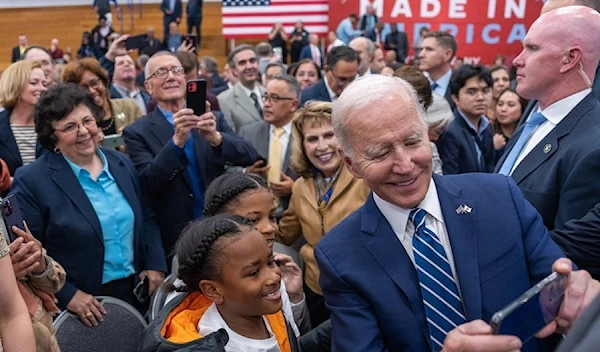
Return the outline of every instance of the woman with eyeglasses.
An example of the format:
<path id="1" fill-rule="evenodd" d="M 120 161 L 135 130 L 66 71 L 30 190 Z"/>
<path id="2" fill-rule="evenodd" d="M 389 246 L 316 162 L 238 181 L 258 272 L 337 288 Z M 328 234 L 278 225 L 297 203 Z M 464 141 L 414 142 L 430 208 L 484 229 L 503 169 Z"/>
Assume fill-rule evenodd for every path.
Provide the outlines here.
<path id="1" fill-rule="evenodd" d="M 100 130 L 98 124 L 104 113 L 93 97 L 74 84 L 61 84 L 52 88 L 40 99 L 35 111 L 35 123 L 39 141 L 45 148 L 51 151 L 31 164 L 17 170 L 11 191 L 19 201 L 22 213 L 31 231 L 52 258 L 62 265 L 67 274 L 66 284 L 56 294 L 59 308 L 74 312 L 86 326 L 95 326 L 102 322 L 106 311 L 93 296 L 112 296 L 127 302 L 143 312 L 147 307 L 133 295 L 134 286 L 141 280 L 149 280 L 150 295 L 163 280 L 167 267 L 159 231 L 141 193 L 140 181 L 131 159 L 116 151 L 97 147 L 96 141 Z"/>
<path id="2" fill-rule="evenodd" d="M 6 109 L 0 113 L 0 160 L 4 161 L 12 178 L 17 168 L 32 162 L 46 152 L 37 141 L 34 123 L 34 108 L 40 97 L 47 89 L 47 84 L 41 64 L 35 61 L 27 61 L 23 60 L 10 65 L 4 72 L 0 80 L 0 105 Z"/>
<path id="3" fill-rule="evenodd" d="M 87 90 L 92 96 L 96 105 L 102 109 L 103 113 L 103 118 L 99 120 L 98 125 L 101 132 L 99 139 L 103 136 L 112 135 L 121 133 L 123 128 L 129 125 L 142 116 L 142 113 L 137 104 L 132 98 L 114 99 L 110 99 L 110 81 L 107 71 L 103 69 L 97 60 L 92 58 L 87 58 L 79 61 L 70 63 L 63 68 L 61 78 L 64 83 L 74 83 Z"/>

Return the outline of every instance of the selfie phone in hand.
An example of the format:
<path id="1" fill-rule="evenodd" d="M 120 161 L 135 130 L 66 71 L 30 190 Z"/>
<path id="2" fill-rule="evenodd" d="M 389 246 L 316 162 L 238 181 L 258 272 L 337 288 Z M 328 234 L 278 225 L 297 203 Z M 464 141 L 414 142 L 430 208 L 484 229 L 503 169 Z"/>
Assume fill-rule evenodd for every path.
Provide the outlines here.
<path id="1" fill-rule="evenodd" d="M 187 108 L 193 109 L 195 115 L 200 116 L 206 112 L 207 82 L 203 79 L 195 79 L 187 82 L 186 91 L 186 104 Z"/>
<path id="2" fill-rule="evenodd" d="M 182 42 L 183 42 L 187 45 L 192 45 L 193 47 L 193 52 L 196 53 L 197 51 L 198 41 L 198 37 L 195 35 L 188 34 L 190 35 L 186 35 L 182 38 Z"/>
<path id="3" fill-rule="evenodd" d="M 6 226 L 10 241 L 11 242 L 17 239 L 19 236 L 12 231 L 12 227 L 15 226 L 25 231 L 24 226 L 23 219 L 19 205 L 18 201 L 15 195 L 10 195 L 3 199 L 1 205 L 1 212 Z"/>
<path id="4" fill-rule="evenodd" d="M 149 281 L 147 277 L 144 277 L 143 279 L 138 282 L 133 291 L 134 296 L 135 296 L 140 303 L 143 303 L 148 299 L 149 295 Z"/>
<path id="5" fill-rule="evenodd" d="M 148 41 L 148 35 L 146 34 L 140 34 L 142 35 L 131 36 L 125 40 L 125 48 L 129 50 L 134 49 L 139 49 L 143 47 Z"/>
<path id="6" fill-rule="evenodd" d="M 511 335 L 518 337 L 524 343 L 530 339 L 539 331 L 544 327 L 557 318 L 560 307 L 563 300 L 568 281 L 568 277 L 564 275 L 554 272 L 534 286 L 504 308 L 493 315 L 490 322 L 494 334 Z"/>

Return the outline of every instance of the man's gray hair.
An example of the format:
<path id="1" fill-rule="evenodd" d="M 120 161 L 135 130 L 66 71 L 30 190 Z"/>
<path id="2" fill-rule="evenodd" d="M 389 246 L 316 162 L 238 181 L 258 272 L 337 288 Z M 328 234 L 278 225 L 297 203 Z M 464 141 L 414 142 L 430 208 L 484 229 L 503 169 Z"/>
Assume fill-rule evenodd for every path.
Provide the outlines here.
<path id="1" fill-rule="evenodd" d="M 152 74 L 154 73 L 150 71 L 151 67 L 151 63 L 157 58 L 163 56 L 171 56 L 177 59 L 178 61 L 177 55 L 172 52 L 164 50 L 157 52 L 149 58 L 144 69 L 144 73 L 146 81 Z"/>
<path id="2" fill-rule="evenodd" d="M 348 86 L 334 103 L 332 113 L 332 121 L 334 133 L 338 140 L 340 146 L 349 157 L 352 157 L 352 142 L 348 134 L 347 126 L 351 119 L 360 118 L 360 112 L 364 112 L 389 100 L 390 96 L 398 98 L 397 103 L 397 109 L 402 110 L 415 109 L 424 127 L 428 127 L 425 121 L 425 112 L 412 85 L 400 78 L 391 76 L 375 75 L 369 75 L 357 79 Z M 394 128 L 394 126 L 386 126 L 389 128 Z"/>
<path id="3" fill-rule="evenodd" d="M 228 56 L 228 57 L 227 61 L 230 67 L 231 68 L 235 68 L 236 64 L 234 59 L 237 54 L 243 51 L 249 50 L 255 53 L 256 54 L 255 48 L 250 45 L 244 44 L 243 44 L 234 48 Z"/>
<path id="4" fill-rule="evenodd" d="M 284 74 L 280 75 L 276 75 L 271 78 L 271 82 L 277 80 L 285 82 L 291 95 L 300 102 L 301 94 L 301 88 L 295 77 L 292 76 L 287 74 Z"/>

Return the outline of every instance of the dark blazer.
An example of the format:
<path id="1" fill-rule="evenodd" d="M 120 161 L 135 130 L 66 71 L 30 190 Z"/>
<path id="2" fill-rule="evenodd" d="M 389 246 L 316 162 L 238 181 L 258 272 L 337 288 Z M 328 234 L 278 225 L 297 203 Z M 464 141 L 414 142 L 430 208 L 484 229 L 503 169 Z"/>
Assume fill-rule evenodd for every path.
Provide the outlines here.
<path id="1" fill-rule="evenodd" d="M 366 30 L 367 22 L 368 17 L 374 17 L 374 23 L 377 23 L 379 20 L 377 16 L 373 15 L 364 14 L 360 19 L 359 23 L 358 28 L 359 29 L 363 31 Z"/>
<path id="2" fill-rule="evenodd" d="M 219 73 L 213 73 L 212 72 L 211 77 L 213 81 L 213 86 L 214 88 L 218 88 L 223 86 L 227 86 L 227 84 L 220 75 Z M 215 95 L 219 95 L 217 94 L 215 93 Z"/>
<path id="3" fill-rule="evenodd" d="M 580 219 L 575 219 L 568 221 L 564 224 L 562 229 L 555 229 L 550 232 L 551 236 L 556 243 L 575 264 L 581 269 L 587 270 L 595 280 L 600 280 L 600 261 L 597 259 L 600 258 L 600 202 L 595 207 L 588 212 L 585 216 Z"/>
<path id="4" fill-rule="evenodd" d="M 10 125 L 10 116 L 12 112 L 12 109 L 8 109 L 0 112 L 0 159 L 5 161 L 10 171 L 10 175 L 14 176 L 16 169 L 23 165 L 16 141 L 12 132 Z M 36 159 L 48 152 L 45 148 L 43 148 L 39 142 L 36 142 Z"/>
<path id="5" fill-rule="evenodd" d="M 228 84 L 225 81 L 225 84 L 221 86 L 216 87 L 209 89 L 209 92 L 213 93 L 216 97 L 217 96 L 223 92 L 227 91 L 229 88 Z"/>
<path id="6" fill-rule="evenodd" d="M 163 20 L 165 24 L 167 24 L 172 21 L 174 21 L 178 18 L 181 19 L 182 17 L 182 5 L 181 0 L 175 0 L 175 4 L 173 14 L 169 15 L 166 11 L 170 10 L 170 0 L 163 0 L 161 4 L 160 8 L 164 15 Z"/>
<path id="7" fill-rule="evenodd" d="M 600 183 L 597 178 L 600 173 L 600 123 L 600 104 L 594 94 L 590 93 L 526 156 L 513 172 L 512 177 L 520 188 L 526 198 L 538 211 L 542 216 L 544 223 L 549 230 L 562 229 L 567 221 L 581 218 L 600 201 Z M 497 172 L 521 134 L 523 125 L 514 134 L 506 148 L 505 152 L 496 165 Z"/>
<path id="8" fill-rule="evenodd" d="M 324 81 L 327 78 L 323 78 L 314 84 L 314 85 L 302 90 L 301 95 L 301 106 L 303 106 L 307 101 L 312 100 L 331 102 L 330 96 Z"/>
<path id="9" fill-rule="evenodd" d="M 595 77 L 593 84 L 592 89 L 599 101 L 600 99 L 600 63 L 599 65 L 596 72 Z"/>
<path id="10" fill-rule="evenodd" d="M 18 198 L 22 213 L 31 231 L 41 243 L 51 257 L 62 265 L 67 273 L 67 281 L 61 291 L 56 294 L 59 302 L 58 306 L 64 309 L 78 289 L 92 295 L 102 294 L 102 282 L 104 258 L 104 245 L 101 226 L 95 211 L 72 169 L 62 155 L 49 153 L 32 163 L 19 169 L 16 173 L 11 192 Z M 139 179 L 133 164 L 124 154 L 112 150 L 102 149 L 107 159 L 110 171 L 133 210 L 135 218 L 134 235 L 134 263 L 136 274 L 144 270 L 168 271 L 158 228 L 154 220 L 154 216 L 143 199 Z"/>
<path id="11" fill-rule="evenodd" d="M 162 46 L 162 45 L 161 41 L 155 38 L 151 39 L 153 40 L 148 40 L 144 46 L 138 50 L 138 56 L 144 54 L 145 54 L 151 57 L 153 55 L 157 52 L 161 50 Z"/>
<path id="12" fill-rule="evenodd" d="M 483 135 L 481 151 L 484 157 L 484 164 L 479 162 L 476 151 L 476 143 L 474 139 L 474 131 L 468 126 L 466 122 L 459 113 L 455 110 L 455 118 L 449 125 L 436 144 L 443 164 L 443 174 L 455 174 L 473 172 L 492 172 L 496 161 L 493 143 L 493 132 L 491 124 Z"/>
<path id="13" fill-rule="evenodd" d="M 312 57 L 312 52 L 310 46 L 311 45 L 307 45 L 302 48 L 299 59 L 301 60 L 306 59 L 310 59 L 314 61 L 316 59 Z M 323 63 L 324 57 L 323 52 L 319 46 L 318 49 L 320 54 L 319 67 L 323 67 Z"/>
<path id="14" fill-rule="evenodd" d="M 12 50 L 11 63 L 13 63 L 18 61 L 21 59 L 21 55 L 20 51 L 19 46 L 14 46 Z"/>
<path id="15" fill-rule="evenodd" d="M 270 124 L 266 122 L 263 121 L 244 126 L 239 130 L 239 136 L 250 142 L 257 152 L 259 156 L 266 160 L 269 158 L 270 132 Z M 290 163 L 292 140 L 293 136 L 290 136 L 290 140 L 288 144 L 288 148 L 285 152 L 284 161 L 281 168 L 284 173 L 295 180 L 300 176 L 290 168 Z M 278 215 L 281 215 L 288 207 L 290 199 L 290 196 L 280 198 L 280 206 L 277 210 Z"/>
<path id="16" fill-rule="evenodd" d="M 594 300 L 585 309 L 572 326 L 563 342 L 558 347 L 557 352 L 593 352 L 597 351 L 600 344 L 600 334 L 597 332 L 600 331 L 600 296 Z"/>
<path id="17" fill-rule="evenodd" d="M 389 33 L 385 39 L 384 48 L 387 50 L 394 50 L 397 55 L 397 62 L 404 63 L 409 51 L 409 44 L 407 36 L 405 32 L 399 31 L 396 33 Z M 395 48 L 392 48 L 391 44 L 395 44 Z"/>
<path id="18" fill-rule="evenodd" d="M 150 110 L 149 109 L 149 105 L 152 98 L 148 93 L 140 88 L 140 92 L 143 100 L 146 106 L 147 111 L 152 111 Z M 110 89 L 110 99 L 120 99 L 124 98 L 120 92 L 111 84 Z"/>
<path id="19" fill-rule="evenodd" d="M 320 279 L 327 305 L 331 313 L 333 351 L 429 351 L 429 333 L 416 269 L 390 225 L 380 211 L 371 194 L 364 206 L 348 217 L 326 235 L 316 247 L 315 254 L 321 272 Z M 460 290 L 468 321 L 479 319 L 489 321 L 494 314 L 550 273 L 553 262 L 564 255 L 548 234 L 538 213 L 523 197 L 517 186 L 509 177 L 491 174 L 467 174 L 446 176 L 433 175 L 452 250 Z M 534 339 L 523 346 L 522 351 L 540 351 L 542 343 Z M 465 203 L 473 209 L 471 213 L 458 215 L 455 209 Z"/>
<path id="20" fill-rule="evenodd" d="M 166 119 L 158 107 L 151 113 L 125 128 L 123 132 L 123 136 L 127 150 L 138 171 L 143 188 L 156 215 L 166 253 L 169 257 L 174 245 L 179 236 L 182 229 L 193 219 L 194 200 L 189 178 L 186 169 L 188 163 L 186 157 L 178 158 L 175 152 L 172 140 L 174 128 Z M 253 164 L 257 159 L 257 154 L 253 147 L 235 134 L 225 121 L 220 112 L 214 112 L 217 119 L 217 130 L 223 134 L 223 143 L 218 147 L 212 147 L 195 129 L 193 132 L 196 156 L 199 172 L 205 187 L 214 179 L 225 172 L 225 164 L 247 166 Z"/>

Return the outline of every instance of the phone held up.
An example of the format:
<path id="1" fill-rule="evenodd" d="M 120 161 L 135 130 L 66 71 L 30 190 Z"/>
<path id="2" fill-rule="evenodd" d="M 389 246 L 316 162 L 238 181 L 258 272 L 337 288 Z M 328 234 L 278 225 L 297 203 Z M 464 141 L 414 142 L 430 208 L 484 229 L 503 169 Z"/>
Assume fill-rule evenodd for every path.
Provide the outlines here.
<path id="1" fill-rule="evenodd" d="M 142 278 L 135 287 L 133 291 L 134 296 L 135 296 L 140 303 L 143 303 L 148 299 L 149 295 L 149 279 L 146 277 Z"/>
<path id="2" fill-rule="evenodd" d="M 195 116 L 200 116 L 206 112 L 207 88 L 207 84 L 206 80 L 202 79 L 195 79 L 187 82 L 186 89 L 186 106 L 194 111 Z"/>
<path id="3" fill-rule="evenodd" d="M 3 199 L 0 206 L 3 220 L 4 220 L 8 234 L 10 242 L 16 240 L 19 236 L 12 231 L 12 227 L 15 226 L 20 229 L 24 230 L 24 224 L 23 219 L 19 205 L 18 201 L 15 195 L 10 195 Z"/>
<path id="4" fill-rule="evenodd" d="M 563 300 L 568 281 L 568 276 L 554 272 L 534 286 L 504 308 L 493 315 L 490 322 L 494 334 L 512 335 L 518 337 L 524 343 L 531 339 L 534 335 L 544 327 L 557 318 L 560 307 Z"/>
<path id="5" fill-rule="evenodd" d="M 140 34 L 142 35 L 131 36 L 125 40 L 125 46 L 127 50 L 135 49 L 139 49 L 145 46 L 148 41 L 148 35 L 146 34 Z"/>

